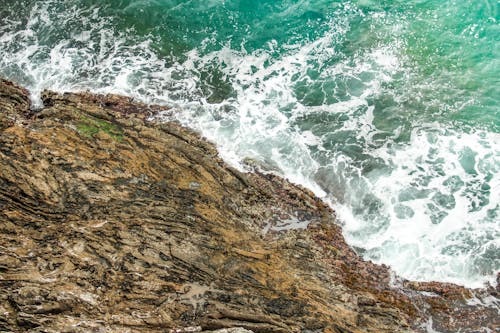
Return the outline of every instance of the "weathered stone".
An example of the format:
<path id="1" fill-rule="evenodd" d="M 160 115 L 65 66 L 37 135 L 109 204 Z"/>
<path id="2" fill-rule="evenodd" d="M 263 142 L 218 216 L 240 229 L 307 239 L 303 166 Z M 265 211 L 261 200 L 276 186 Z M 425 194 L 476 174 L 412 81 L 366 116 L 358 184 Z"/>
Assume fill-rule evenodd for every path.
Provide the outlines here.
<path id="1" fill-rule="evenodd" d="M 434 327 L 444 331 L 476 332 L 487 327 L 493 331 L 499 328 L 498 310 L 480 302 L 499 294 L 495 289 L 471 290 L 448 284 L 404 282 L 398 287 L 393 286 L 388 268 L 361 260 L 345 242 L 332 210 L 309 191 L 271 174 L 241 173 L 227 166 L 217 155 L 216 149 L 195 133 L 174 123 L 158 123 L 148 120 L 163 107 L 139 104 L 126 97 L 43 92 L 44 109 L 37 113 L 31 113 L 27 91 L 7 81 L 0 81 L 0 331 L 63 332 L 204 332 L 397 332 L 420 331 L 432 316 Z M 292 215 L 307 228 L 283 230 L 278 228 Z"/>

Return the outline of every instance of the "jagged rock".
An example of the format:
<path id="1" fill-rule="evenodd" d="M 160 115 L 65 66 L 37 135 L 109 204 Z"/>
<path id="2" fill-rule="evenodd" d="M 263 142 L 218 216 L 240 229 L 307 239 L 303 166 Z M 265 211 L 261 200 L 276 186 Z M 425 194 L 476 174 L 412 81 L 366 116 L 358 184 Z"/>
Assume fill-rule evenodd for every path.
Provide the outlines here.
<path id="1" fill-rule="evenodd" d="M 149 121 L 162 107 L 145 105 L 120 96 L 100 96 L 87 93 L 62 95 L 46 91 L 42 96 L 45 107 L 37 113 L 30 112 L 28 92 L 7 81 L 0 81 L 0 331 L 61 332 L 211 332 L 397 332 L 424 331 L 430 317 L 434 326 L 442 331 L 477 332 L 487 328 L 494 331 L 499 329 L 498 310 L 481 302 L 497 297 L 498 289 L 471 290 L 447 284 L 404 282 L 394 286 L 389 268 L 361 260 L 345 242 L 332 210 L 308 191 L 271 174 L 241 173 L 229 167 L 218 157 L 216 149 L 195 133 L 176 124 Z"/>

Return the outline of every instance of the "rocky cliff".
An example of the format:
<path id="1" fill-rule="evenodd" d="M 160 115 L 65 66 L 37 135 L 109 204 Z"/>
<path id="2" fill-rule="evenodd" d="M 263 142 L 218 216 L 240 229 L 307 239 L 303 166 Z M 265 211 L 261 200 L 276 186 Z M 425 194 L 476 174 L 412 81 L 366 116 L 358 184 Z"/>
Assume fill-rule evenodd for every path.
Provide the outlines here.
<path id="1" fill-rule="evenodd" d="M 148 119 L 163 108 L 140 104 L 125 97 L 43 92 L 43 110 L 32 113 L 27 91 L 7 81 L 0 81 L 0 331 L 61 332 L 201 332 L 219 330 L 223 332 L 397 332 L 425 331 L 427 326 L 443 332 L 499 331 L 498 309 L 485 301 L 497 299 L 498 289 L 469 290 L 449 284 L 408 282 L 392 278 L 388 268 L 363 261 L 345 243 L 333 211 L 308 191 L 276 176 L 259 173 L 241 173 L 228 166 L 218 157 L 216 149 L 193 132 L 174 123 L 159 123 Z"/>

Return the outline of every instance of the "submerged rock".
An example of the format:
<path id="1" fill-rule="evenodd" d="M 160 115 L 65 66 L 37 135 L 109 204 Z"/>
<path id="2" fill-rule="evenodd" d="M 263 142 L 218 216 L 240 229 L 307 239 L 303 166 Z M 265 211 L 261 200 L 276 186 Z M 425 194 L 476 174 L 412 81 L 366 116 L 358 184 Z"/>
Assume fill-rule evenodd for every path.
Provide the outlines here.
<path id="1" fill-rule="evenodd" d="M 307 190 L 271 174 L 241 173 L 226 165 L 218 156 L 215 148 L 193 132 L 175 123 L 160 123 L 147 120 L 163 107 L 140 104 L 126 97 L 44 92 L 42 96 L 45 107 L 37 113 L 31 113 L 27 91 L 7 81 L 0 81 L 0 331 L 73 332 L 397 332 L 424 331 L 429 324 L 443 332 L 479 332 L 488 328 L 493 331 L 499 328 L 498 309 L 488 304 L 488 299 L 497 302 L 497 289 L 470 290 L 449 284 L 401 281 L 395 284 L 388 268 L 361 260 L 345 242 L 332 210 Z M 282 227 L 295 224 L 301 227 Z"/>

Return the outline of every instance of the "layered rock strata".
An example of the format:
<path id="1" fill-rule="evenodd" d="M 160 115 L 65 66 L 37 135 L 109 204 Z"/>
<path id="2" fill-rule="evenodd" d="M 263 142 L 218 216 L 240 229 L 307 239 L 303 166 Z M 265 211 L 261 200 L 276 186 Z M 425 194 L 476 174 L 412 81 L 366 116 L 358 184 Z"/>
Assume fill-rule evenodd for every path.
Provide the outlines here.
<path id="1" fill-rule="evenodd" d="M 402 281 L 392 277 L 388 268 L 364 261 L 345 243 L 333 211 L 310 192 L 277 176 L 259 173 L 242 173 L 229 167 L 218 157 L 216 149 L 195 133 L 173 122 L 165 123 L 147 120 L 164 108 L 137 103 L 126 97 L 43 92 L 43 110 L 32 112 L 27 91 L 7 81 L 0 81 L 0 332 L 206 332 L 218 330 L 222 332 L 400 332 L 423 331 L 428 327 L 444 332 L 478 332 L 499 329 L 498 309 L 485 301 L 497 302 L 497 289 L 470 290 L 449 284 Z"/>

